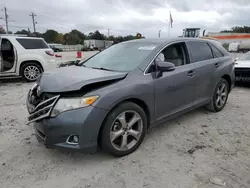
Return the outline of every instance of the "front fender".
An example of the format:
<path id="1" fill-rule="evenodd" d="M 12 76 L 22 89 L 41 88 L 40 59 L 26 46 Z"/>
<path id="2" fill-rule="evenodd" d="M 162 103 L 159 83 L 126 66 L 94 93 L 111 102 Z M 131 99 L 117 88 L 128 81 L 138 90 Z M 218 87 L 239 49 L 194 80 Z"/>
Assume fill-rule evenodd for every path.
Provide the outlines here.
<path id="1" fill-rule="evenodd" d="M 92 105 L 103 109 L 109 110 L 112 110 L 116 105 L 124 101 L 132 99 L 137 99 L 145 103 L 149 110 L 150 114 L 152 118 L 151 119 L 154 117 L 154 107 L 155 103 L 154 98 L 154 82 L 151 76 L 149 75 L 147 76 L 146 76 L 142 79 L 138 79 L 137 81 L 133 80 L 127 79 L 120 81 L 117 83 L 94 92 L 93 94 L 97 94 L 101 97 Z M 87 95 L 93 95 L 91 94 L 93 93 L 89 94 Z"/>

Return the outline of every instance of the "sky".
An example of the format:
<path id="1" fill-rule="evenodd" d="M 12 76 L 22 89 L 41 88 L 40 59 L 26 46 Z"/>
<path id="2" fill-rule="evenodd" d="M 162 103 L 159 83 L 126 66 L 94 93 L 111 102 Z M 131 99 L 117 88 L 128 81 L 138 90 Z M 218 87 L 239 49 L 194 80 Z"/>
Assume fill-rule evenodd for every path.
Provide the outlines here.
<path id="1" fill-rule="evenodd" d="M 184 28 L 193 27 L 197 27 L 205 29 L 209 32 L 218 32 L 236 26 L 241 26 L 250 24 L 250 17 L 248 16 L 250 11 L 250 0 L 172 0 L 84 0 L 0 0 L 0 17 L 4 17 L 3 7 L 7 7 L 9 18 L 9 30 L 14 31 L 28 28 L 33 32 L 32 19 L 30 15 L 32 11 L 37 15 L 35 19 L 37 23 L 35 28 L 39 32 L 43 32 L 49 29 L 54 29 L 60 32 L 65 33 L 73 29 L 77 29 L 87 34 L 92 31 L 98 30 L 107 36 L 109 28 L 110 35 L 126 35 L 130 34 L 135 35 L 138 31 L 148 38 L 157 38 L 159 30 L 161 30 L 161 37 L 176 36 L 181 35 Z M 169 34 L 169 26 L 170 10 L 173 20 L 173 24 Z M 0 19 L 0 24 L 5 28 L 5 21 Z"/>

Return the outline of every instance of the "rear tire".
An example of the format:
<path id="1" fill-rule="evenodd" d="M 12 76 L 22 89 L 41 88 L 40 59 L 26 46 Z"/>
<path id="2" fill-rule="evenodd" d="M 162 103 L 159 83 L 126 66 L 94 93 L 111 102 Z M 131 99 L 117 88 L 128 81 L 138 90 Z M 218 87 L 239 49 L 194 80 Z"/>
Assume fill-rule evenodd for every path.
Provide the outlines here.
<path id="1" fill-rule="evenodd" d="M 212 112 L 218 112 L 222 110 L 226 104 L 227 102 L 229 91 L 229 84 L 225 79 L 221 78 L 217 84 L 214 90 L 212 99 L 210 103 L 206 107 L 206 109 Z"/>
<path id="2" fill-rule="evenodd" d="M 26 63 L 23 65 L 22 66 L 20 70 L 20 74 L 27 82 L 31 82 L 36 81 L 36 80 L 40 75 L 43 71 L 42 67 L 37 63 L 33 62 L 28 62 L 30 63 Z"/>
<path id="3" fill-rule="evenodd" d="M 100 144 L 102 149 L 111 155 L 117 157 L 121 157 L 129 154 L 135 151 L 139 147 L 143 140 L 145 136 L 147 128 L 147 118 L 145 113 L 143 109 L 134 103 L 130 102 L 125 102 L 114 108 L 109 114 L 105 120 L 101 132 Z"/>

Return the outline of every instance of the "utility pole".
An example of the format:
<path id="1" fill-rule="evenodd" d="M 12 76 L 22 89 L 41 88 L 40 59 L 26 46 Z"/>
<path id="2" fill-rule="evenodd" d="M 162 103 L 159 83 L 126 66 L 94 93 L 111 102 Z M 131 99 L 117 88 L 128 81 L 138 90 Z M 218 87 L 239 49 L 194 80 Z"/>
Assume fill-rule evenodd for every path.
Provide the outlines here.
<path id="1" fill-rule="evenodd" d="M 8 16 L 7 12 L 7 8 L 5 7 L 4 6 L 5 19 L 4 17 L 6 24 L 6 33 L 9 34 L 8 21 L 9 16 Z"/>
<path id="2" fill-rule="evenodd" d="M 109 39 L 110 30 L 109 28 L 108 31 L 108 37 Z"/>
<path id="3" fill-rule="evenodd" d="M 36 26 L 34 26 L 38 23 L 36 22 L 35 21 L 35 17 L 36 15 L 32 12 L 29 16 L 33 17 L 32 18 L 33 25 L 34 33 L 36 33 Z"/>

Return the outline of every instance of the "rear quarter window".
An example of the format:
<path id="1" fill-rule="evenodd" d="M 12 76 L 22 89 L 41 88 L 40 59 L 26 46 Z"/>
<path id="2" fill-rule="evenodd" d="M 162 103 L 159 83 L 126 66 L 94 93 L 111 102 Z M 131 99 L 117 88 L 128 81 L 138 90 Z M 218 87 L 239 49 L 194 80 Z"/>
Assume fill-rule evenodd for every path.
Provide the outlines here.
<path id="1" fill-rule="evenodd" d="M 191 54 L 192 57 L 194 62 L 197 62 L 206 60 L 213 59 L 213 55 L 211 49 L 206 42 L 193 41 L 189 41 L 188 44 Z"/>
<path id="2" fill-rule="evenodd" d="M 210 43 L 212 43 L 223 55 L 224 56 L 230 56 L 229 52 L 224 48 L 221 42 L 215 41 L 210 41 Z"/>
<path id="3" fill-rule="evenodd" d="M 218 49 L 214 46 L 210 44 L 210 46 L 213 52 L 215 58 L 219 58 L 224 56 L 224 54 Z"/>
<path id="4" fill-rule="evenodd" d="M 16 40 L 26 49 L 45 49 L 49 48 L 47 44 L 46 44 L 44 40 L 40 39 L 31 39 L 17 38 Z"/>

